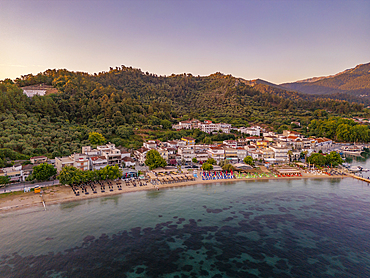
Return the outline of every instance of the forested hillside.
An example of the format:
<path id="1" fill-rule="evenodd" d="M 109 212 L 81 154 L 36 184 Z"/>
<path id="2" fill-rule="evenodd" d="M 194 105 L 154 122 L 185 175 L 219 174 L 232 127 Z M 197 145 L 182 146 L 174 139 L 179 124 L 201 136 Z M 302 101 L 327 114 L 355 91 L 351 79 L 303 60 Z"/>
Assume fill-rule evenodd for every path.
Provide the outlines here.
<path id="1" fill-rule="evenodd" d="M 81 146 L 87 144 L 88 132 L 95 131 L 101 133 L 110 141 L 129 148 L 137 148 L 141 145 L 143 138 L 158 138 L 163 140 L 178 138 L 184 134 L 170 130 L 172 124 L 182 119 L 197 118 L 201 120 L 210 119 L 216 122 L 226 122 L 238 126 L 247 126 L 251 124 L 262 124 L 274 130 L 289 128 L 292 121 L 299 121 L 302 125 L 301 132 L 305 132 L 312 119 L 324 114 L 330 116 L 346 116 L 355 115 L 363 117 L 367 116 L 367 110 L 360 104 L 321 98 L 309 99 L 299 94 L 261 84 L 252 88 L 240 79 L 219 73 L 203 77 L 186 74 L 163 76 L 145 73 L 138 69 L 123 66 L 96 74 L 91 74 L 61 70 L 50 70 L 34 75 L 26 75 L 12 81 L 8 79 L 0 82 L 0 148 L 7 148 L 28 155 L 46 154 L 51 157 L 69 154 L 80 150 Z M 37 84 L 47 84 L 57 89 L 57 93 L 29 98 L 22 93 L 22 87 Z M 205 138 L 207 134 L 195 133 L 186 133 L 200 140 Z"/>

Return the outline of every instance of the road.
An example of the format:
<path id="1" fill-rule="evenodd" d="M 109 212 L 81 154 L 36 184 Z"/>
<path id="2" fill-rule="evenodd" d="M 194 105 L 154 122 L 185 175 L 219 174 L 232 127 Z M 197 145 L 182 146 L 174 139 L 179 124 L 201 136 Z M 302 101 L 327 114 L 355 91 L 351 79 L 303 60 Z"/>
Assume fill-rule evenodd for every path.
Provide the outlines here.
<path id="1" fill-rule="evenodd" d="M 11 184 L 9 185 L 5 188 L 1 188 L 0 190 L 0 194 L 3 193 L 13 191 L 23 191 L 25 187 L 29 187 L 32 188 L 38 185 L 41 187 L 44 187 L 52 185 L 57 185 L 59 184 L 59 180 L 53 180 L 55 181 L 39 182 L 32 183 L 30 182 L 24 182 Z"/>

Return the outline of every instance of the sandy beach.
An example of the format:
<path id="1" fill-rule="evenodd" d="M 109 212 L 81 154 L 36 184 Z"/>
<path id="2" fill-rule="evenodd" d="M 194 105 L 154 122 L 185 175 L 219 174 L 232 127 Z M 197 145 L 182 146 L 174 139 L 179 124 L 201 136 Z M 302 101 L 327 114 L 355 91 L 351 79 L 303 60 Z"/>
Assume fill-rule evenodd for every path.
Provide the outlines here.
<path id="1" fill-rule="evenodd" d="M 302 177 L 273 177 L 251 178 L 242 178 L 226 180 L 202 180 L 199 176 L 195 181 L 190 181 L 174 183 L 155 185 L 148 183 L 147 186 L 122 186 L 122 190 L 118 190 L 114 181 L 113 183 L 114 187 L 113 191 L 106 190 L 106 192 L 102 193 L 99 188 L 94 195 L 89 187 L 89 194 L 80 194 L 80 196 L 75 196 L 70 186 L 65 186 L 61 185 L 48 187 L 44 187 L 42 197 L 39 193 L 29 192 L 25 193 L 21 192 L 13 192 L 13 193 L 0 196 L 0 212 L 16 210 L 31 207 L 40 207 L 40 209 L 44 209 L 43 201 L 45 202 L 46 210 L 48 205 L 88 199 L 127 193 L 132 192 L 154 190 L 159 190 L 167 188 L 187 186 L 200 184 L 219 183 L 243 181 L 274 180 L 286 180 L 312 178 L 328 179 L 335 178 L 345 178 L 345 176 L 339 176 L 317 175 L 309 173 L 302 173 Z"/>

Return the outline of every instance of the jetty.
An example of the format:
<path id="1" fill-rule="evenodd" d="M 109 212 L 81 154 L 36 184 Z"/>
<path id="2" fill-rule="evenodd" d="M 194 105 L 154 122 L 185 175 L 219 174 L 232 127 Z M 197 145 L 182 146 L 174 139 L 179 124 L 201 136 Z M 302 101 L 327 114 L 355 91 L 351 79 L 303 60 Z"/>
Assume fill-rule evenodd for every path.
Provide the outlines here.
<path id="1" fill-rule="evenodd" d="M 359 180 L 369 183 L 370 183 L 370 179 L 365 178 L 357 176 L 353 174 L 347 174 L 347 175 Z"/>

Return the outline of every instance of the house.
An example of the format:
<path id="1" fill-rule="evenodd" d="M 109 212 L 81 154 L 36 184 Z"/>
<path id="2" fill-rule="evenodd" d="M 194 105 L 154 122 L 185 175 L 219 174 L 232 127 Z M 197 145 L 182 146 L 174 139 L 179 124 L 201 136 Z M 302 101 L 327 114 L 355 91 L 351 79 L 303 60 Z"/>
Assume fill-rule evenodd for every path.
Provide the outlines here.
<path id="1" fill-rule="evenodd" d="M 131 157 L 131 156 L 130 152 L 121 152 L 121 158 L 123 159 L 125 157 Z"/>
<path id="2" fill-rule="evenodd" d="M 237 148 L 238 144 L 239 143 L 235 140 L 224 140 L 223 143 L 224 145 L 230 148 Z"/>
<path id="3" fill-rule="evenodd" d="M 135 161 L 130 157 L 125 157 L 122 159 L 125 164 L 125 167 L 128 167 L 135 166 Z"/>
<path id="4" fill-rule="evenodd" d="M 35 84 L 37 85 L 33 85 L 22 87 L 23 93 L 27 95 L 27 97 L 32 97 L 36 95 L 44 96 L 48 90 L 57 90 L 52 87 L 53 86 L 42 84 Z"/>
<path id="5" fill-rule="evenodd" d="M 69 157 L 55 157 L 55 166 L 57 169 L 57 173 L 60 173 L 64 167 L 69 166 L 74 166 L 74 160 Z"/>
<path id="6" fill-rule="evenodd" d="M 159 148 L 158 151 L 162 158 L 165 159 L 166 163 L 168 161 L 169 157 L 169 153 L 167 149 L 168 148 Z"/>
<path id="7" fill-rule="evenodd" d="M 204 123 L 198 125 L 200 130 L 207 133 L 217 132 L 221 130 L 224 133 L 230 133 L 231 128 L 231 124 L 221 123 L 212 123 L 212 121 L 206 120 L 208 121 L 204 121 Z"/>
<path id="8" fill-rule="evenodd" d="M 146 156 L 146 155 L 149 150 L 148 148 L 143 147 L 139 149 L 134 152 L 134 155 L 139 163 L 141 165 L 145 164 Z"/>
<path id="9" fill-rule="evenodd" d="M 97 146 L 97 151 L 98 149 L 101 153 L 101 155 L 105 156 L 108 162 L 108 165 L 112 166 L 113 165 L 121 165 L 122 161 L 121 151 L 115 147 L 115 144 L 109 143 L 108 144 L 100 146 Z"/>
<path id="10" fill-rule="evenodd" d="M 294 135 L 292 136 L 302 137 L 302 134 L 298 132 L 295 131 L 285 130 L 283 131 L 283 135 L 289 137 L 287 136 Z"/>
<path id="11" fill-rule="evenodd" d="M 32 174 L 34 165 L 29 164 L 27 165 L 22 165 L 23 179 L 24 180 L 26 180 L 28 176 L 30 176 Z"/>
<path id="12" fill-rule="evenodd" d="M 167 148 L 176 148 L 176 150 L 178 146 L 178 142 L 176 141 L 168 141 L 167 144 Z"/>
<path id="13" fill-rule="evenodd" d="M 90 169 L 93 170 L 99 170 L 107 166 L 108 165 L 108 161 L 105 156 L 94 156 L 89 158 L 90 165 Z"/>
<path id="14" fill-rule="evenodd" d="M 45 156 L 34 156 L 36 157 L 31 157 L 30 160 L 31 163 L 34 164 L 38 164 L 43 163 L 48 161 L 48 158 Z"/>
<path id="15" fill-rule="evenodd" d="M 237 153 L 238 161 L 243 161 L 244 159 L 247 155 L 247 150 L 245 148 L 241 147 L 237 147 Z"/>
<path id="16" fill-rule="evenodd" d="M 254 160 L 258 160 L 263 159 L 263 156 L 261 150 L 256 150 L 258 149 L 254 150 L 248 151 L 248 155 L 251 156 Z"/>
<path id="17" fill-rule="evenodd" d="M 71 160 L 73 160 L 73 165 L 74 167 L 79 169 L 83 171 L 90 170 L 90 162 L 88 156 L 83 154 L 75 154 L 77 153 L 70 155 Z"/>
<path id="18" fill-rule="evenodd" d="M 0 169 L 0 176 L 7 176 L 10 178 L 10 182 L 20 182 L 25 180 L 23 174 L 22 166 L 20 165 L 18 166 L 16 166 L 8 167 Z"/>
<path id="19" fill-rule="evenodd" d="M 195 144 L 195 139 L 190 137 L 184 137 L 180 139 L 186 143 L 186 146 L 194 146 Z"/>
<path id="20" fill-rule="evenodd" d="M 254 127 L 242 127 L 238 129 L 238 131 L 245 134 L 249 134 L 251 136 L 260 136 L 261 132 L 261 127 L 257 126 L 252 126 Z"/>
<path id="21" fill-rule="evenodd" d="M 319 148 L 330 148 L 332 146 L 333 142 L 331 139 L 325 138 L 316 138 L 316 146 Z"/>
<path id="22" fill-rule="evenodd" d="M 156 149 L 157 147 L 157 145 L 155 141 L 148 141 L 143 143 L 143 147 L 147 148 L 148 149 Z"/>

